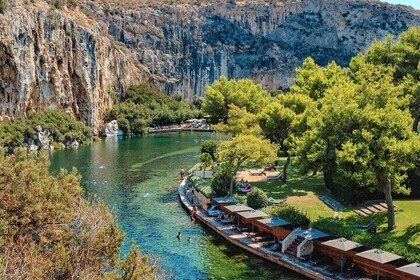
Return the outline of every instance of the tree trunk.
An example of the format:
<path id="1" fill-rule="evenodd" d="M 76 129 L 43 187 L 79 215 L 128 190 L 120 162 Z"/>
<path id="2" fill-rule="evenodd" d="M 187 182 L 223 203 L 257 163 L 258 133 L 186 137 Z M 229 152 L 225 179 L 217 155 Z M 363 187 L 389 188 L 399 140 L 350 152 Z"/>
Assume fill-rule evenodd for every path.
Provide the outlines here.
<path id="1" fill-rule="evenodd" d="M 205 179 L 205 173 L 206 165 L 204 165 L 203 168 L 203 179 Z"/>
<path id="2" fill-rule="evenodd" d="M 395 214 L 393 202 L 392 197 L 392 188 L 390 179 L 386 178 L 385 180 L 384 178 L 385 190 L 384 188 L 386 203 L 388 208 L 387 212 L 388 226 L 388 230 L 391 230 L 395 228 Z"/>
<path id="3" fill-rule="evenodd" d="M 291 159 L 291 158 L 292 157 L 288 156 L 286 161 L 283 167 L 283 171 L 282 180 L 284 182 L 286 182 L 287 178 L 287 167 L 289 166 Z"/>
<path id="4" fill-rule="evenodd" d="M 418 126 L 420 119 L 420 115 L 417 115 L 415 118 L 413 125 L 413 131 L 416 132 L 418 131 Z"/>
<path id="5" fill-rule="evenodd" d="M 232 177 L 230 183 L 229 196 L 231 196 L 232 198 L 233 194 L 233 187 L 235 179 L 235 175 L 237 174 L 232 175 Z"/>
<path id="6" fill-rule="evenodd" d="M 235 178 L 238 171 L 240 167 L 240 164 L 238 164 L 233 172 L 233 174 L 231 178 L 230 185 L 229 195 L 232 196 L 233 196 L 233 190 Z"/>

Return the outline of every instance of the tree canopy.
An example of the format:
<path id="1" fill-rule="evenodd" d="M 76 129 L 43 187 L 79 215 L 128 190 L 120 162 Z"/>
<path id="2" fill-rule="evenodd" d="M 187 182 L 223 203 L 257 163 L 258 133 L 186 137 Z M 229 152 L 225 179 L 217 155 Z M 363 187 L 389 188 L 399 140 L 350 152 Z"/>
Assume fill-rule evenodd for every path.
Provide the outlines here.
<path id="1" fill-rule="evenodd" d="M 13 155 L 8 156 L 0 155 L 0 269 L 0 277 L 7 279 L 84 279 L 88 278 L 127 279 L 135 279 L 131 277 L 124 277 L 124 275 L 147 275 L 153 278 L 157 269 L 149 265 L 147 256 L 142 257 L 137 247 L 133 248 L 126 258 L 120 261 L 120 250 L 123 240 L 123 233 L 118 227 L 114 216 L 101 201 L 93 197 L 88 201 L 83 198 L 81 188 L 79 183 L 80 177 L 75 169 L 69 172 L 63 170 L 55 176 L 49 172 L 49 163 L 46 157 L 40 154 L 28 154 L 22 149 L 16 149 Z"/>
<path id="2" fill-rule="evenodd" d="M 211 85 L 207 87 L 205 92 L 207 99 L 204 104 L 203 108 L 205 112 L 209 114 L 214 118 L 218 120 L 223 120 L 224 123 L 228 119 L 229 111 L 229 105 L 234 105 L 240 108 L 245 108 L 247 112 L 254 114 L 258 113 L 269 101 L 271 97 L 269 93 L 262 88 L 261 84 L 258 84 L 249 79 L 233 80 L 229 80 L 224 76 L 222 76 Z"/>
<path id="3" fill-rule="evenodd" d="M 242 166 L 246 164 L 255 164 L 260 165 L 275 161 L 277 157 L 278 147 L 274 145 L 268 140 L 259 138 L 252 135 L 237 135 L 231 140 L 221 142 L 217 149 L 217 157 L 220 162 L 229 164 L 233 166 L 233 172 L 230 187 L 230 193 L 232 196 L 233 190 L 234 177 L 240 168 Z"/>
<path id="4" fill-rule="evenodd" d="M 414 159 L 419 155 L 420 139 L 411 129 L 411 119 L 408 109 L 408 98 L 404 97 L 402 87 L 394 84 L 392 70 L 375 66 L 358 57 L 351 61 L 357 71 L 351 73 L 351 80 L 345 79 L 325 92 L 324 97 L 319 100 L 320 108 L 310 121 L 309 130 L 304 133 L 298 151 L 298 160 L 304 169 L 315 169 L 325 171 L 335 170 L 348 182 L 378 190 L 384 193 L 387 200 L 389 212 L 389 229 L 395 226 L 392 202 L 391 191 L 397 193 L 406 191 L 402 185 L 407 169 L 413 166 Z"/>

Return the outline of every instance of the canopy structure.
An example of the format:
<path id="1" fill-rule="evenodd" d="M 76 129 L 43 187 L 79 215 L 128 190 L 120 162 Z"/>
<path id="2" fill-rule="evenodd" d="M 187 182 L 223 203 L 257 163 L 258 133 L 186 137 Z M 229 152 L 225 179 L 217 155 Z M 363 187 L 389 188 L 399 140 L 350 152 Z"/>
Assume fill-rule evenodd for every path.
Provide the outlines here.
<path id="1" fill-rule="evenodd" d="M 228 211 L 232 213 L 242 212 L 245 211 L 249 211 L 254 210 L 253 208 L 240 204 L 236 204 L 234 205 L 224 206 L 224 208 Z"/>
<path id="2" fill-rule="evenodd" d="M 356 254 L 356 256 L 357 256 L 377 262 L 381 264 L 387 263 L 402 258 L 401 256 L 377 249 L 372 249 L 367 251 L 366 251 Z"/>
<path id="3" fill-rule="evenodd" d="M 414 263 L 407 265 L 397 268 L 396 269 L 396 270 L 404 272 L 408 274 L 414 275 L 415 276 L 420 277 L 420 264 L 418 263 Z"/>
<path id="4" fill-rule="evenodd" d="M 378 249 L 373 249 L 359 253 L 354 256 L 356 256 L 377 262 L 377 279 L 379 280 L 379 264 L 383 264 L 394 261 L 398 259 L 401 259 L 403 257 Z"/>
<path id="5" fill-rule="evenodd" d="M 347 251 L 363 246 L 363 245 L 346 239 L 344 238 L 337 238 L 339 239 L 335 239 L 324 242 L 322 244 L 327 246 L 335 248 L 341 251 Z"/>
<path id="6" fill-rule="evenodd" d="M 275 217 L 271 218 L 261 219 L 256 222 L 258 222 L 265 225 L 270 228 L 279 227 L 284 226 L 292 224 L 291 223 L 287 221 L 280 218 Z"/>
<path id="7" fill-rule="evenodd" d="M 259 210 L 253 210 L 249 211 L 246 211 L 240 212 L 237 214 L 243 218 L 248 219 L 252 219 L 259 218 L 268 217 L 269 215 Z"/>
<path id="8" fill-rule="evenodd" d="M 304 229 L 296 231 L 296 233 L 297 235 L 309 240 L 313 240 L 322 238 L 330 236 L 329 234 L 323 232 L 313 228 L 308 228 L 310 229 Z"/>
<path id="9" fill-rule="evenodd" d="M 335 239 L 324 242 L 321 244 L 340 250 L 341 252 L 341 257 L 340 262 L 341 274 L 343 271 L 343 252 L 345 252 L 363 246 L 363 245 L 346 239 L 344 238 L 337 238 L 339 239 Z"/>
<path id="10" fill-rule="evenodd" d="M 212 200 L 219 204 L 237 204 L 238 202 L 238 200 L 234 198 L 229 196 L 224 196 L 226 197 L 221 197 L 213 198 Z"/>

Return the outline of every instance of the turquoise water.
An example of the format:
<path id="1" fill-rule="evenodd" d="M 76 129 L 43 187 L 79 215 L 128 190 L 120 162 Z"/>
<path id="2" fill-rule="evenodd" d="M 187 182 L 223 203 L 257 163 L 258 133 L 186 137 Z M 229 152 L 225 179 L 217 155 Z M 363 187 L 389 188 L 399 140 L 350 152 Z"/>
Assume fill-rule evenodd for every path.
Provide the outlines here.
<path id="1" fill-rule="evenodd" d="M 244 253 L 240 250 L 228 244 L 198 224 L 193 224 L 180 205 L 177 195 L 177 186 L 179 182 L 179 172 L 181 168 L 188 169 L 197 162 L 199 147 L 202 141 L 209 139 L 221 139 L 222 136 L 211 133 L 169 133 L 129 138 L 108 138 L 99 143 L 84 146 L 74 150 L 64 150 L 51 152 L 51 169 L 56 172 L 61 168 L 70 169 L 75 166 L 82 175 L 82 184 L 88 194 L 95 194 L 103 198 L 117 216 L 119 224 L 126 236 L 123 252 L 127 251 L 133 239 L 144 252 L 158 256 L 164 267 L 178 279 L 305 279 L 301 276 L 286 269 L 266 263 L 260 259 Z M 180 242 L 176 237 L 178 230 L 182 232 L 183 237 Z M 192 238 L 191 243 L 187 242 L 188 235 Z"/>

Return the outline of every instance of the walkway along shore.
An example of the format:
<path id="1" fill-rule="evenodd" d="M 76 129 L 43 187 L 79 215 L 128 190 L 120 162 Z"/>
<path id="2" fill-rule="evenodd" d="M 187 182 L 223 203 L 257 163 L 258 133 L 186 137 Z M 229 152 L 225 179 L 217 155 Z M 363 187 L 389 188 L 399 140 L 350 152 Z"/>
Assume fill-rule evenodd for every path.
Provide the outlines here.
<path id="1" fill-rule="evenodd" d="M 308 264 L 299 262 L 281 253 L 271 251 L 269 248 L 264 248 L 261 243 L 255 242 L 249 238 L 249 237 L 242 233 L 233 229 L 231 225 L 225 225 L 217 221 L 216 218 L 208 217 L 204 211 L 198 208 L 194 215 L 195 220 L 198 221 L 208 227 L 232 244 L 246 251 L 271 262 L 296 272 L 312 279 L 318 280 L 331 279 L 340 279 L 341 277 L 337 278 L 337 276 L 321 269 L 311 266 Z M 193 212 L 192 204 L 185 195 L 185 189 L 186 180 L 183 180 L 178 189 L 180 201 L 184 209 L 191 215 Z"/>

